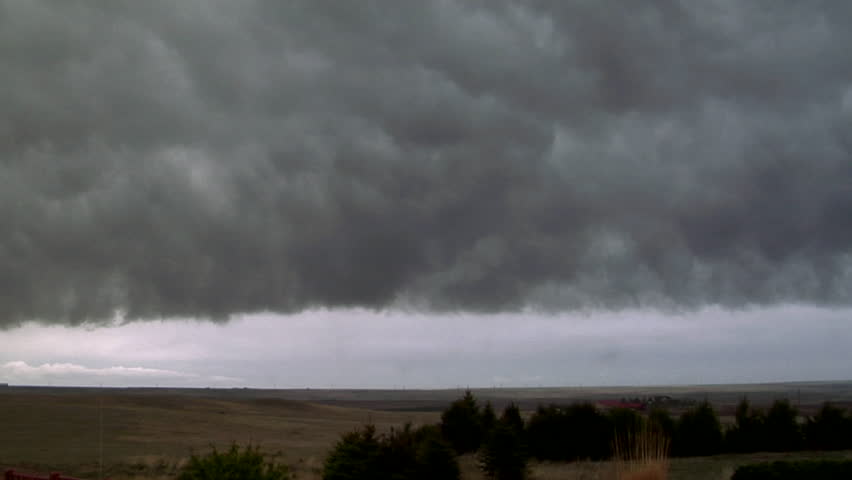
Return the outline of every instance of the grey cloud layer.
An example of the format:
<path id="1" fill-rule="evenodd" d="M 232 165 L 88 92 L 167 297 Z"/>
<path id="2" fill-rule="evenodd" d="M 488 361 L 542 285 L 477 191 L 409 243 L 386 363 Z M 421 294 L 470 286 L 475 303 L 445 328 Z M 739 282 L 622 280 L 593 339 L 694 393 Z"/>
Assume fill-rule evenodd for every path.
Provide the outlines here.
<path id="1" fill-rule="evenodd" d="M 5 0 L 0 5 L 0 318 L 5 326 L 31 319 L 77 323 L 111 318 L 118 311 L 130 318 L 181 316 L 224 318 L 238 312 L 348 306 L 494 311 L 531 306 L 545 309 L 728 306 L 798 302 L 852 305 L 852 67 L 848 54 L 852 8 L 847 2 L 638 1 L 621 10 L 609 2 L 404 1 L 117 1 L 108 3 Z"/>

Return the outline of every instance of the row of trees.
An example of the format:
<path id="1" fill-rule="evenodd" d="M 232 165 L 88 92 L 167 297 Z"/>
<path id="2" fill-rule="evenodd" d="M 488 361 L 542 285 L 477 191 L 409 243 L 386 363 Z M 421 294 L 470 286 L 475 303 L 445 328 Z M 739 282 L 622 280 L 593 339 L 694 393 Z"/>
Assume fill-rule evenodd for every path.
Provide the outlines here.
<path id="1" fill-rule="evenodd" d="M 741 453 L 760 451 L 792 451 L 804 449 L 817 450 L 831 450 L 852 449 L 852 413 L 828 403 L 824 404 L 814 416 L 807 418 L 803 424 L 798 421 L 798 410 L 785 400 L 775 402 L 768 411 L 754 407 L 744 398 L 737 407 L 734 426 L 726 432 L 725 445 L 727 451 Z"/>
<path id="2" fill-rule="evenodd" d="M 475 452 L 482 470 L 490 478 L 501 480 L 521 480 L 527 477 L 527 458 L 552 461 L 597 460 L 612 458 L 619 447 L 628 446 L 638 438 L 650 435 L 665 441 L 672 456 L 702 456 L 726 452 L 787 451 L 802 449 L 852 449 L 852 412 L 827 404 L 802 424 L 797 411 L 787 400 L 778 400 L 766 411 L 755 408 L 745 399 L 738 406 L 734 424 L 724 429 L 714 408 L 707 402 L 698 403 L 675 419 L 664 409 L 653 409 L 646 415 L 627 409 L 614 409 L 605 412 L 586 402 L 567 406 L 541 406 L 525 421 L 516 405 L 510 404 L 498 416 L 489 402 L 482 406 L 469 391 L 442 412 L 440 425 L 429 425 L 414 429 L 410 425 L 379 436 L 371 425 L 343 436 L 326 460 L 323 475 L 325 480 L 384 479 L 414 479 L 458 480 L 459 472 L 456 456 Z"/>
<path id="3" fill-rule="evenodd" d="M 456 480 L 461 477 L 455 450 L 444 440 L 437 426 L 428 425 L 415 429 L 409 424 L 400 429 L 392 429 L 390 433 L 378 435 L 371 424 L 344 435 L 337 443 L 325 461 L 322 476 L 324 480 Z"/>
<path id="4" fill-rule="evenodd" d="M 567 461 L 578 459 L 604 459 L 612 457 L 614 446 L 627 443 L 628 438 L 643 432 L 650 432 L 669 440 L 671 456 L 702 456 L 728 452 L 737 453 L 776 451 L 852 449 L 852 412 L 826 403 L 818 412 L 803 423 L 799 421 L 799 412 L 786 400 L 776 400 L 766 412 L 753 406 L 744 398 L 737 407 L 735 423 L 724 429 L 715 410 L 708 402 L 698 403 L 675 419 L 665 409 L 652 409 L 647 416 L 630 409 L 615 409 L 605 412 L 588 403 L 565 406 L 539 406 L 526 423 L 517 415 L 515 431 L 520 432 L 521 442 L 532 457 L 544 460 Z M 489 403 L 481 408 L 471 393 L 467 393 L 442 413 L 441 432 L 459 454 L 476 451 L 488 438 L 496 417 Z M 517 412 L 517 407 L 511 405 L 507 411 Z"/>

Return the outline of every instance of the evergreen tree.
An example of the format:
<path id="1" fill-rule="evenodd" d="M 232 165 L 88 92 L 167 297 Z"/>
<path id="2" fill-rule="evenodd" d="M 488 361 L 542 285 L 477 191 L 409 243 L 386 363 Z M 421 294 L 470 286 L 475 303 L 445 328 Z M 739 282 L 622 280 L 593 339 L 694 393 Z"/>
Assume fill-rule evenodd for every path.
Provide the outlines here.
<path id="1" fill-rule="evenodd" d="M 725 436 L 726 448 L 728 451 L 740 453 L 747 453 L 767 450 L 766 425 L 766 417 L 762 410 L 752 407 L 747 398 L 743 397 L 736 408 L 735 419 L 735 424 L 727 431 Z"/>
<path id="2" fill-rule="evenodd" d="M 675 436 L 673 443 L 673 453 L 678 456 L 705 456 L 720 453 L 722 448 L 723 434 L 720 422 L 717 413 L 709 403 L 705 401 L 682 414 L 676 425 Z"/>
<path id="3" fill-rule="evenodd" d="M 662 435 L 662 437 L 671 440 L 674 436 L 676 423 L 666 408 L 656 407 L 650 411 L 648 418 L 648 428 L 653 432 Z"/>
<path id="4" fill-rule="evenodd" d="M 525 424 L 520 412 L 519 407 L 514 402 L 507 405 L 504 409 L 500 418 L 500 421 L 520 434 L 524 433 Z"/>
<path id="5" fill-rule="evenodd" d="M 768 411 L 766 416 L 765 429 L 767 440 L 767 446 L 769 451 L 785 452 L 801 449 L 802 445 L 802 434 L 797 419 L 799 411 L 786 400 L 776 400 Z"/>
<path id="6" fill-rule="evenodd" d="M 852 415 L 847 414 L 844 409 L 836 407 L 829 403 L 824 403 L 816 415 L 808 419 L 805 428 L 805 438 L 809 448 L 821 450 L 829 450 L 852 449 Z"/>
<path id="7" fill-rule="evenodd" d="M 528 455 L 522 437 L 513 426 L 500 420 L 496 425 L 484 443 L 479 455 L 480 467 L 487 477 L 498 480 L 524 480 L 528 473 Z"/>
<path id="8" fill-rule="evenodd" d="M 462 454 L 475 451 L 479 448 L 482 438 L 481 412 L 476 400 L 471 391 L 467 390 L 462 398 L 455 401 L 442 413 L 440 426 L 442 434 L 447 441 L 451 444 L 458 454 Z"/>
<path id="9" fill-rule="evenodd" d="M 408 424 L 401 429 L 392 429 L 389 434 L 377 436 L 374 427 L 366 426 L 362 430 L 345 434 L 335 446 L 325 461 L 323 475 L 323 480 L 459 480 L 460 471 L 455 454 L 451 446 L 444 441 L 437 427 L 429 426 L 414 429 Z"/>
<path id="10" fill-rule="evenodd" d="M 497 417 L 492 405 L 489 400 L 482 409 L 480 417 L 480 423 L 482 435 L 483 439 L 487 437 L 491 431 L 495 426 L 497 422 Z"/>

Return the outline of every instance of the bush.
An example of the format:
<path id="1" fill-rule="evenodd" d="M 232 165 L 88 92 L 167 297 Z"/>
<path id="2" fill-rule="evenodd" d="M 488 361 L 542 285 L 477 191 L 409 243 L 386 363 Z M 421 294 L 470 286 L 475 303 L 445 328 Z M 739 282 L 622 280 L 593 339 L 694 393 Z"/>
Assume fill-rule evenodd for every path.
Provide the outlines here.
<path id="1" fill-rule="evenodd" d="M 674 455 L 679 456 L 705 456 L 720 453 L 722 449 L 723 433 L 717 413 L 709 403 L 705 401 L 693 408 L 683 413 L 676 425 L 672 448 Z"/>
<path id="2" fill-rule="evenodd" d="M 659 435 L 670 440 L 674 437 L 676 425 L 675 421 L 667 410 L 663 408 L 655 408 L 650 411 L 648 418 L 648 429 L 653 432 L 655 432 Z"/>
<path id="3" fill-rule="evenodd" d="M 530 419 L 527 428 L 527 439 L 530 455 L 541 460 L 564 461 L 583 459 L 601 460 L 610 456 L 612 441 L 612 425 L 608 418 L 589 403 L 571 405 L 565 408 L 553 405 L 545 407 L 540 406 Z"/>
<path id="4" fill-rule="evenodd" d="M 814 417 L 809 418 L 805 426 L 805 439 L 809 448 L 821 450 L 829 450 L 852 449 L 852 415 L 847 414 L 845 410 L 834 406 L 829 403 L 825 403 Z"/>
<path id="5" fill-rule="evenodd" d="M 468 389 L 462 398 L 455 401 L 442 413 L 440 426 L 442 434 L 447 441 L 451 444 L 458 454 L 462 454 L 475 451 L 479 448 L 483 437 L 481 412 L 476 400 Z"/>
<path id="6" fill-rule="evenodd" d="M 323 471 L 323 480 L 459 480 L 460 471 L 453 449 L 442 439 L 438 427 L 428 426 L 413 430 L 409 424 L 398 430 L 392 430 L 388 435 L 376 436 L 374 426 L 365 426 L 362 430 L 345 434 L 327 457 Z"/>
<path id="7" fill-rule="evenodd" d="M 739 467 L 730 480 L 847 480 L 852 478 L 852 461 L 848 460 L 842 461 L 808 461 L 786 462 L 779 461 L 768 463 L 749 464 Z"/>
<path id="8" fill-rule="evenodd" d="M 510 424 L 500 421 L 494 427 L 481 448 L 479 457 L 480 467 L 487 477 L 499 480 L 524 480 L 527 476 L 528 471 L 527 466 L 528 458 L 526 450 L 521 434 Z"/>
<path id="9" fill-rule="evenodd" d="M 768 450 L 766 434 L 766 417 L 761 410 L 753 408 L 747 399 L 743 398 L 737 406 L 735 417 L 735 423 L 733 427 L 727 431 L 725 438 L 726 450 L 737 453 L 748 453 Z"/>
<path id="10" fill-rule="evenodd" d="M 523 435 L 525 431 L 525 424 L 520 412 L 519 408 L 515 403 L 511 403 L 506 406 L 501 415 L 500 422 L 516 431 L 519 435 Z"/>
<path id="11" fill-rule="evenodd" d="M 802 448 L 802 435 L 800 427 L 797 420 L 798 413 L 797 409 L 790 404 L 788 400 L 776 400 L 767 413 L 765 424 L 765 433 L 767 441 L 766 445 L 768 450 L 778 452 L 794 451 Z"/>
<path id="12" fill-rule="evenodd" d="M 498 420 L 492 405 L 489 400 L 480 413 L 480 424 L 481 434 L 483 439 L 487 438 L 493 428 L 495 427 Z"/>
<path id="13" fill-rule="evenodd" d="M 440 430 L 437 426 L 430 425 L 422 427 L 414 432 L 416 453 L 416 461 L 418 468 L 418 474 L 415 478 L 426 480 L 458 480 L 460 476 L 460 468 L 453 448 L 443 439 Z"/>
<path id="14" fill-rule="evenodd" d="M 347 433 L 338 441 L 325 461 L 322 476 L 323 480 L 355 480 L 372 478 L 378 473 L 381 461 L 382 448 L 375 434 L 375 426 L 369 425 L 360 430 Z"/>
<path id="15" fill-rule="evenodd" d="M 214 448 L 212 452 L 204 456 L 193 455 L 178 475 L 178 480 L 287 480 L 289 476 L 287 467 L 267 460 L 257 447 L 249 446 L 242 450 L 234 443 L 226 452 L 221 453 Z"/>
<path id="16" fill-rule="evenodd" d="M 634 410 L 626 408 L 615 408 L 610 411 L 608 416 L 613 429 L 613 444 L 622 446 L 630 443 L 631 439 L 636 437 L 639 433 L 646 430 L 644 418 L 639 413 Z"/>

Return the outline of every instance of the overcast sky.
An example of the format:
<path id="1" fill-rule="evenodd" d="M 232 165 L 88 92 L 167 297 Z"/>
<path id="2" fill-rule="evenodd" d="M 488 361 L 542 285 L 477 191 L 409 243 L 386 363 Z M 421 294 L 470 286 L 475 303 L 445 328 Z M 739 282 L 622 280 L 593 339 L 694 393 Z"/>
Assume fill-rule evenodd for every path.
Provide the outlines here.
<path id="1" fill-rule="evenodd" d="M 636 0 L 627 4 L 597 0 L 169 1 L 0 0 L 0 337 L 0 376 L 13 383 L 298 386 L 416 386 L 694 383 L 848 378 L 852 276 L 852 7 L 848 1 Z"/>

